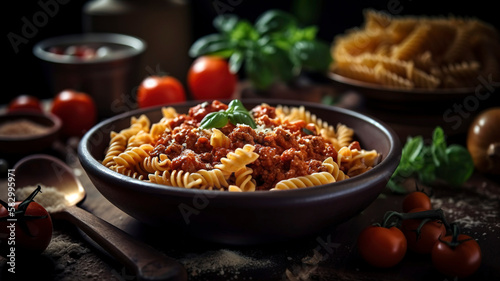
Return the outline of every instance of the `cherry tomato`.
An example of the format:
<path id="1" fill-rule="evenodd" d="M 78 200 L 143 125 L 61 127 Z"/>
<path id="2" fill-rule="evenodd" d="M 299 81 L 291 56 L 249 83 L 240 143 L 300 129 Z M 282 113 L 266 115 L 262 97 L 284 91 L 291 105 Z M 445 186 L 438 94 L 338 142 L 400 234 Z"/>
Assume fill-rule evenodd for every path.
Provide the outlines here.
<path id="1" fill-rule="evenodd" d="M 480 266 L 482 257 L 481 256 L 481 250 L 478 243 L 468 235 L 461 234 L 457 236 L 458 245 L 454 246 L 450 246 L 449 244 L 452 240 L 452 235 L 450 235 L 443 237 L 437 242 L 435 244 L 431 252 L 432 263 L 435 268 L 442 273 L 448 276 L 462 278 L 472 275 Z"/>
<path id="2" fill-rule="evenodd" d="M 437 220 L 430 220 L 421 226 L 420 230 L 420 234 L 417 236 L 417 231 L 421 224 L 423 220 L 421 219 L 407 219 L 402 221 L 401 229 L 405 236 L 407 241 L 407 245 L 408 249 L 414 252 L 421 254 L 430 254 L 434 245 L 439 239 L 441 237 L 446 235 L 446 227 L 441 221 Z M 418 212 L 425 211 L 428 209 L 422 208 L 417 208 L 410 211 L 409 213 L 413 213 Z"/>
<path id="3" fill-rule="evenodd" d="M 58 55 L 63 55 L 65 52 L 65 48 L 58 46 L 53 46 L 48 49 L 48 52 Z"/>
<path id="4" fill-rule="evenodd" d="M 43 111 L 42 106 L 40 100 L 36 97 L 29 95 L 20 95 L 15 98 L 9 103 L 8 108 L 8 112 L 21 111 L 30 111 L 41 112 Z"/>
<path id="5" fill-rule="evenodd" d="M 45 208 L 41 205 L 33 201 L 33 199 L 40 189 L 33 192 L 26 200 L 15 202 L 13 207 L 0 200 L 0 245 L 2 245 L 0 252 L 3 256 L 12 255 L 12 249 L 15 249 L 14 256 L 19 253 L 38 254 L 43 252 L 47 247 L 52 239 L 53 225 L 51 217 Z M 6 219 L 16 219 L 15 223 Z"/>
<path id="6" fill-rule="evenodd" d="M 221 58 L 213 56 L 200 56 L 192 64 L 188 72 L 188 85 L 191 93 L 194 99 L 201 100 L 224 99 L 231 99 L 235 91 L 238 78 L 237 75 L 230 72 L 229 65 L 227 61 Z"/>
<path id="7" fill-rule="evenodd" d="M 397 265 L 405 256 L 407 248 L 407 242 L 405 237 L 401 230 L 394 226 L 389 228 L 373 225 L 364 229 L 359 236 L 357 242 L 358 246 L 358 250 L 363 259 L 371 265 L 376 267 L 387 268 Z"/>
<path id="8" fill-rule="evenodd" d="M 92 97 L 85 93 L 68 89 L 62 91 L 57 94 L 53 101 L 51 112 L 57 116 L 62 120 L 62 126 L 61 133 L 66 137 L 75 136 L 80 137 L 96 123 L 97 119 L 97 109 L 94 101 Z"/>
<path id="9" fill-rule="evenodd" d="M 88 59 L 94 57 L 96 53 L 96 50 L 92 48 L 85 45 L 72 45 L 74 46 L 70 46 L 65 49 L 65 55 L 77 57 L 83 59 Z"/>
<path id="10" fill-rule="evenodd" d="M 155 76 L 150 76 L 144 79 L 139 86 L 137 93 L 137 101 L 140 108 L 163 105 L 182 102 L 186 101 L 186 95 L 185 90 L 183 86 L 179 80 L 174 77 L 170 76 Z"/>
<path id="11" fill-rule="evenodd" d="M 405 196 L 404 200 L 403 198 L 402 207 L 403 212 L 408 212 L 413 209 L 418 208 L 422 208 L 426 210 L 431 210 L 432 208 L 432 204 L 430 199 L 428 195 L 425 193 L 421 191 L 414 191 Z"/>

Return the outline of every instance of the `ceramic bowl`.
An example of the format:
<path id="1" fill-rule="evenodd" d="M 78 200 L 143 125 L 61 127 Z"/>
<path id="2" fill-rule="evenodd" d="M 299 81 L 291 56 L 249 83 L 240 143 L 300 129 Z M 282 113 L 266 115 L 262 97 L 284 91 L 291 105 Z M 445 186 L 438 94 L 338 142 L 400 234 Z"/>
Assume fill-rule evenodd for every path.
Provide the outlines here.
<path id="1" fill-rule="evenodd" d="M 130 126 L 130 117 L 144 114 L 149 117 L 152 123 L 158 121 L 162 116 L 160 108 L 141 109 L 115 116 L 100 123 L 87 132 L 80 143 L 78 154 L 83 168 L 102 195 L 119 208 L 140 221 L 153 226 L 167 229 L 172 232 L 185 233 L 198 238 L 219 243 L 238 245 L 284 241 L 314 234 L 327 227 L 347 220 L 359 213 L 375 200 L 382 191 L 399 162 L 401 147 L 399 140 L 392 129 L 375 119 L 345 109 L 310 103 L 264 99 L 266 100 L 241 100 L 248 109 L 265 102 L 270 105 L 304 106 L 318 117 L 332 124 L 340 122 L 355 129 L 355 137 L 365 149 L 377 149 L 382 154 L 382 159 L 376 167 L 361 175 L 346 180 L 320 186 L 291 190 L 245 192 L 241 193 L 233 192 L 209 191 L 165 186 L 133 179 L 110 170 L 101 164 L 109 139 L 110 131 L 117 131 Z M 183 113 L 199 102 L 190 102 L 174 106 L 178 112 Z"/>
<path id="2" fill-rule="evenodd" d="M 0 126 L 6 126 L 12 122 L 23 122 L 24 125 L 27 122 L 32 125 L 36 125 L 44 127 L 43 132 L 30 134 L 16 134 L 15 131 L 20 132 L 22 131 L 29 132 L 29 127 L 18 128 L 14 131 L 9 130 L 9 135 L 0 135 L 0 152 L 4 155 L 25 155 L 36 152 L 42 151 L 51 147 L 54 142 L 58 139 L 62 123 L 58 117 L 49 113 L 44 113 L 27 111 L 25 112 L 13 112 L 0 115 Z"/>
<path id="3" fill-rule="evenodd" d="M 478 77 L 476 86 L 467 88 L 409 89 L 394 88 L 362 81 L 342 76 L 335 73 L 329 73 L 328 77 L 339 92 L 355 92 L 362 98 L 362 111 L 381 120 L 395 129 L 401 136 L 401 140 L 405 141 L 409 135 L 405 134 L 405 127 L 412 126 L 412 132 L 421 135 L 425 138 L 430 138 L 436 126 L 440 126 L 447 136 L 458 136 L 466 134 L 472 121 L 480 112 L 500 103 L 500 84 L 482 77 Z"/>

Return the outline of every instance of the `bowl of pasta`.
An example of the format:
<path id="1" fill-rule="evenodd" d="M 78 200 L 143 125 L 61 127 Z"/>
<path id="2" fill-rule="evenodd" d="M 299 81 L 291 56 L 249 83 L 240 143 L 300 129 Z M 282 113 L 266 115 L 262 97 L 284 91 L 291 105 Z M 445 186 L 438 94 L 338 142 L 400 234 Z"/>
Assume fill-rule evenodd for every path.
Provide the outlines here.
<path id="1" fill-rule="evenodd" d="M 362 26 L 350 29 L 334 38 L 331 47 L 332 62 L 329 77 L 337 85 L 346 89 L 354 89 L 365 97 L 369 103 L 373 102 L 377 107 L 398 108 L 405 112 L 410 109 L 421 110 L 423 105 L 427 110 L 434 109 L 440 113 L 456 104 L 462 104 L 473 100 L 484 105 L 498 99 L 498 91 L 500 76 L 500 52 L 500 34 L 494 26 L 477 18 L 466 18 L 454 16 L 393 15 L 384 12 L 368 9 L 364 11 L 364 22 Z"/>
<path id="2" fill-rule="evenodd" d="M 265 99 L 250 99 L 226 101 L 194 101 L 169 106 L 140 109 L 118 115 L 101 122 L 87 132 L 80 142 L 78 153 L 82 166 L 96 187 L 109 201 L 128 214 L 147 224 L 211 241 L 228 244 L 251 244 L 284 241 L 313 234 L 324 228 L 350 219 L 371 204 L 382 191 L 399 163 L 401 144 L 392 129 L 376 119 L 345 109 L 314 103 Z"/>

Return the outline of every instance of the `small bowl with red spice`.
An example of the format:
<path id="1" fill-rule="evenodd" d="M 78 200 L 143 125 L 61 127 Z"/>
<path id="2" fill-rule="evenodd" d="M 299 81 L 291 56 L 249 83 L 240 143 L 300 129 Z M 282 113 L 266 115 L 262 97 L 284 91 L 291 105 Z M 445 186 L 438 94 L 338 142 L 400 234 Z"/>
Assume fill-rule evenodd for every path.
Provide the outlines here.
<path id="1" fill-rule="evenodd" d="M 39 112 L 35 111 L 19 111 L 5 113 L 0 115 L 0 153 L 3 155 L 26 155 L 30 153 L 43 151 L 51 147 L 58 138 L 62 124 L 60 119 L 56 116 L 50 113 Z"/>
<path id="2" fill-rule="evenodd" d="M 104 120 L 86 133 L 79 144 L 78 155 L 83 168 L 101 194 L 120 209 L 142 222 L 158 228 L 188 234 L 196 238 L 224 244 L 243 245 L 280 242 L 315 234 L 325 228 L 345 221 L 358 214 L 372 203 L 382 191 L 399 163 L 401 144 L 393 130 L 377 119 L 338 107 L 292 100 L 247 99 L 238 104 L 233 101 L 209 102 L 192 101 L 167 107 L 154 107 L 135 110 Z M 324 122 L 335 126 L 338 122 L 353 129 L 349 146 L 336 146 L 333 141 L 322 141 L 323 133 L 319 128 L 329 131 Z M 363 160 L 370 166 L 361 173 L 354 171 L 364 163 L 354 162 L 353 173 L 334 168 L 340 157 L 358 159 L 355 154 L 346 154 L 346 150 L 358 152 L 362 149 L 376 152 Z M 276 117 L 279 110 L 285 112 L 292 108 L 298 109 L 290 114 L 297 118 L 307 118 L 305 122 L 295 120 L 289 121 Z M 300 182 L 294 181 L 297 188 L 278 190 L 282 179 L 289 179 L 303 177 Z M 222 171 L 204 179 L 200 176 L 216 170 Z M 256 124 L 248 124 L 246 113 L 251 115 Z M 219 130 L 209 129 L 209 123 L 216 124 Z M 247 166 L 241 170 L 238 165 Z M 191 174 L 184 173 L 191 168 Z M 217 157 L 221 153 L 228 156 Z M 152 166 L 156 171 L 148 171 Z M 225 144 L 228 139 L 232 144 Z"/>

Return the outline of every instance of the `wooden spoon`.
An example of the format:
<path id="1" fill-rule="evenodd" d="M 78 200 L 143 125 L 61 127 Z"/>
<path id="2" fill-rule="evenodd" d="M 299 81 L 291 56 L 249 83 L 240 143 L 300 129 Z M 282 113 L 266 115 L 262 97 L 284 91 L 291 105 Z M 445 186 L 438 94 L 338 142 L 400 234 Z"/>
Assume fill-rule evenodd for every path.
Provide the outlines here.
<path id="1" fill-rule="evenodd" d="M 38 154 L 25 157 L 15 165 L 16 187 L 32 186 L 42 184 L 48 187 L 57 188 L 59 192 L 63 193 L 68 203 L 68 207 L 50 214 L 55 219 L 64 219 L 74 224 L 90 237 L 99 245 L 118 260 L 124 264 L 137 275 L 138 280 L 187 280 L 187 273 L 182 264 L 158 251 L 148 245 L 136 240 L 120 229 L 82 209 L 75 205 L 84 199 L 86 194 L 82 184 L 65 163 L 58 159 L 49 155 Z"/>

